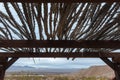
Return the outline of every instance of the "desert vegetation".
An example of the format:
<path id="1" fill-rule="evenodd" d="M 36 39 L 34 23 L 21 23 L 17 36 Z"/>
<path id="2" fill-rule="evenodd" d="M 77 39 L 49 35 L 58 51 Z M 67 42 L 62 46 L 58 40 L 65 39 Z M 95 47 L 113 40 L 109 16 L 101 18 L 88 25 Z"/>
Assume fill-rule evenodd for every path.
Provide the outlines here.
<path id="1" fill-rule="evenodd" d="M 102 77 L 104 78 L 100 77 L 99 78 L 93 77 L 75 77 L 71 76 L 57 75 L 48 75 L 44 76 L 36 75 L 10 75 L 12 76 L 7 76 L 6 75 L 5 80 L 109 80 L 109 79 Z"/>
<path id="2" fill-rule="evenodd" d="M 0 38 L 2 45 L 7 45 L 8 43 L 3 42 L 6 40 L 75 40 L 75 42 L 80 43 L 79 40 L 120 40 L 120 3 L 114 2 L 116 3 L 111 4 L 105 3 L 74 3 L 70 4 L 64 3 L 1 3 L 0 16 Z M 61 53 L 59 54 L 68 53 L 72 53 L 76 52 L 78 53 L 82 53 L 82 57 L 84 57 L 83 54 L 91 52 L 98 52 L 99 57 L 101 57 L 101 55 L 99 55 L 99 53 L 103 52 L 104 53 L 112 52 L 116 49 L 102 48 L 79 48 L 81 47 L 75 48 L 68 48 L 64 47 L 62 48 L 58 48 L 54 46 L 55 47 L 49 47 L 45 48 L 37 47 L 24 48 L 2 47 L 0 48 L 1 52 L 8 52 L 16 54 L 20 53 L 22 55 L 21 53 L 34 53 L 32 54 L 41 53 L 39 54 L 46 53 Z M 27 76 L 29 75 L 17 76 L 13 75 L 5 78 L 7 79 L 5 80 L 47 80 L 51 78 L 50 80 L 68 80 L 66 79 L 80 80 L 81 78 L 77 77 L 71 78 L 73 77 L 61 76 L 49 76 L 45 77 L 37 76 Z M 84 80 L 93 80 L 97 78 L 91 77 L 87 78 L 83 78 L 81 79 Z M 10 58 L 11 60 L 15 61 L 19 58 Z M 98 78 L 96 79 L 103 80 L 104 80 L 104 78 Z M 6 67 L 7 66 L 2 64 L 2 66 Z M 105 61 L 105 58 L 101 60 Z M 7 62 L 6 58 L 4 61 Z M 73 61 L 75 57 L 73 57 Z M 70 56 L 66 57 L 69 58 L 69 57 Z M 52 56 L 55 57 L 57 56 Z M 101 69 L 104 70 L 106 69 Z"/>
<path id="3" fill-rule="evenodd" d="M 49 73 L 44 74 L 46 73 L 43 74 L 42 72 L 37 73 L 33 72 L 23 72 L 25 71 L 17 72 L 8 72 L 6 75 L 5 80 L 111 80 L 115 77 L 114 76 L 112 69 L 108 66 L 104 65 L 106 66 L 92 66 L 86 69 L 81 69 L 80 71 L 67 73 L 63 72 L 65 73 L 60 73 L 58 74 L 57 72 L 53 74 L 52 72 L 48 74 Z"/>

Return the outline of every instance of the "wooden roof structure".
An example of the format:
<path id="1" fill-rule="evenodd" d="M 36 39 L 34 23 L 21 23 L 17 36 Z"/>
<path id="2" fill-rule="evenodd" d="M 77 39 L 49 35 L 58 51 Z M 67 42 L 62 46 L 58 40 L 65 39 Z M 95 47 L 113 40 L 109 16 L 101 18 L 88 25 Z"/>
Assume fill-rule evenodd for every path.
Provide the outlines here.
<path id="1" fill-rule="evenodd" d="M 112 0 L 71 0 L 67 4 L 68 0 L 0 0 L 0 8 L 1 6 L 0 13 L 0 57 L 2 62 L 0 62 L 3 67 L 6 67 L 3 72 L 3 74 L 1 70 L 1 76 L 0 80 L 2 80 L 3 77 L 6 69 L 14 63 L 18 58 L 23 57 L 67 57 L 65 58 L 73 57 L 73 59 L 77 57 L 96 57 L 100 58 L 106 63 L 114 70 L 115 70 L 116 76 L 116 80 L 120 80 L 120 70 L 119 65 L 120 61 L 118 58 L 120 57 L 120 53 L 115 53 L 114 51 L 118 49 L 120 49 L 120 4 L 119 0 L 114 1 Z M 107 58 L 113 58 L 113 62 L 109 59 Z M 9 61 L 8 58 L 12 58 Z"/>
<path id="2" fill-rule="evenodd" d="M 43 51 L 52 52 L 56 51 L 57 52 L 65 52 L 63 51 L 72 52 L 78 52 L 86 48 L 92 50 L 99 48 L 98 50 L 104 50 L 111 51 L 116 49 L 103 49 L 106 48 L 120 48 L 119 37 L 120 32 L 119 23 L 120 11 L 119 6 L 120 4 L 116 2 L 117 3 L 73 3 L 69 4 L 65 3 L 1 3 L 1 5 L 5 8 L 0 11 L 0 26 L 1 24 L 0 31 L 0 45 L 2 50 L 11 51 L 32 51 L 36 52 L 37 51 L 41 52 Z M 37 49 L 32 49 L 28 47 L 32 47 L 32 46 Z M 23 47 L 27 47 L 25 48 L 19 48 L 20 46 Z M 54 46 L 54 49 L 50 49 L 51 47 L 53 48 Z M 18 48 L 13 48 L 16 46 Z M 21 40 L 23 41 L 18 41 Z"/>

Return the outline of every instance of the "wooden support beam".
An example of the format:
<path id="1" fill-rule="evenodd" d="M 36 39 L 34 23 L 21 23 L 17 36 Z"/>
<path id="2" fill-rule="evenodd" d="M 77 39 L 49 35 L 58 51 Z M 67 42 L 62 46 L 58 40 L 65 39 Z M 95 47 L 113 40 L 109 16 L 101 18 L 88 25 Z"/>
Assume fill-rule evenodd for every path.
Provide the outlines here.
<path id="1" fill-rule="evenodd" d="M 120 80 L 120 64 L 118 64 L 114 63 L 114 69 L 115 67 L 114 71 L 115 75 L 115 80 Z"/>
<path id="2" fill-rule="evenodd" d="M 5 70 L 2 65 L 0 68 L 0 80 L 4 80 L 5 72 Z"/>
<path id="3" fill-rule="evenodd" d="M 112 60 L 114 67 L 115 79 L 116 80 L 120 80 L 120 57 L 118 56 L 114 57 L 113 56 Z"/>
<path id="4" fill-rule="evenodd" d="M 16 58 L 12 58 L 7 62 L 6 69 L 7 69 L 19 59 L 15 57 Z"/>
<path id="5" fill-rule="evenodd" d="M 108 57 L 100 57 L 106 64 L 114 70 L 115 69 L 114 66 L 113 62 L 108 59 Z"/>
<path id="6" fill-rule="evenodd" d="M 120 41 L 116 40 L 77 40 L 79 41 L 75 40 L 0 40 L 0 47 L 9 48 L 7 47 L 16 48 L 25 48 L 23 47 L 32 48 L 110 48 L 119 49 L 120 47 Z"/>
<path id="7" fill-rule="evenodd" d="M 0 57 L 0 80 L 4 80 L 5 73 L 6 69 L 6 65 L 8 60 L 8 58 L 2 57 Z"/>
<path id="8" fill-rule="evenodd" d="M 0 80 L 4 80 L 5 73 L 8 68 L 19 58 L 12 58 L 12 59 L 8 61 L 8 58 L 6 57 L 0 57 Z"/>
<path id="9" fill-rule="evenodd" d="M 71 2 L 75 3 L 76 2 L 94 2 L 95 3 L 106 2 L 110 3 L 115 2 L 119 2 L 119 0 L 0 0 L 0 2 L 28 2 L 26 3 L 30 2 L 34 3 L 39 2 L 43 2 L 47 3 L 45 2 L 50 3 L 48 2 L 57 3 L 55 2 L 59 3 L 57 2 L 64 3 L 62 2 L 66 3 L 70 2 L 69 3 Z"/>
<path id="10" fill-rule="evenodd" d="M 120 62 L 116 60 L 120 60 L 117 58 L 120 56 L 116 56 L 115 58 L 114 56 L 112 60 L 110 60 L 106 57 L 101 57 L 101 58 L 107 65 L 113 69 L 115 74 L 115 78 L 112 80 L 120 80 L 120 63 L 117 62 Z M 115 59 L 116 58 L 118 59 Z"/>
<path id="11" fill-rule="evenodd" d="M 13 58 L 17 57 L 16 58 L 22 57 L 21 58 L 33 57 L 48 58 L 54 57 L 61 58 L 65 58 L 69 57 L 74 58 L 93 58 L 106 57 L 110 58 L 118 56 L 120 56 L 120 53 L 106 53 L 92 52 L 83 52 L 85 53 L 81 52 L 69 52 L 71 53 L 66 52 L 62 53 L 63 52 L 45 52 L 47 53 L 43 52 L 39 53 L 35 52 L 37 53 L 33 52 L 35 53 L 29 52 L 22 52 L 8 53 L 2 53 L 4 52 L 0 53 L 0 57 L 9 57 L 7 58 L 13 57 L 11 58 L 15 57 Z"/>

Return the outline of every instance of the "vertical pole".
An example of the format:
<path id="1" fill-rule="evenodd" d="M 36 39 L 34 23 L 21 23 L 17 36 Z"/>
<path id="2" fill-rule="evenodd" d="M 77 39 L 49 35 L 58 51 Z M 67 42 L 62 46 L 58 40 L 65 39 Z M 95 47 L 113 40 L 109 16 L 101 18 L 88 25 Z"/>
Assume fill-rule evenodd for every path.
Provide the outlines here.
<path id="1" fill-rule="evenodd" d="M 120 80 L 120 64 L 119 57 L 115 57 L 111 60 L 113 61 L 114 69 L 115 76 L 115 80 Z"/>
<path id="2" fill-rule="evenodd" d="M 0 80 L 4 80 L 5 72 L 15 61 L 17 61 L 18 58 L 11 58 L 8 62 L 8 58 L 4 58 L 0 57 Z"/>
<path id="3" fill-rule="evenodd" d="M 4 80 L 5 73 L 5 69 L 3 65 L 0 65 L 0 80 Z"/>
<path id="4" fill-rule="evenodd" d="M 101 58 L 105 63 L 113 69 L 115 74 L 115 78 L 112 80 L 120 80 L 120 62 L 119 58 L 115 57 L 111 59 L 113 60 L 111 61 L 110 59 L 106 58 Z"/>
<path id="5" fill-rule="evenodd" d="M 115 67 L 114 71 L 115 75 L 115 80 L 120 80 L 120 66 L 119 68 L 120 65 L 115 63 L 114 64 L 114 69 Z"/>
<path id="6" fill-rule="evenodd" d="M 8 60 L 8 58 L 1 58 L 0 56 L 0 80 L 4 80 L 5 73 L 6 69 L 6 65 Z"/>

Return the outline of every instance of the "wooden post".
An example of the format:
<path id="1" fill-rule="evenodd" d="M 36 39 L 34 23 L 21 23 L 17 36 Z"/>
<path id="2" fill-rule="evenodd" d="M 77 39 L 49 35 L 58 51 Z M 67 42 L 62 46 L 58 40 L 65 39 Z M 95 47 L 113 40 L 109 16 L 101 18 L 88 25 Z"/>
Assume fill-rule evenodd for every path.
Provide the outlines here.
<path id="1" fill-rule="evenodd" d="M 114 69 L 115 76 L 115 80 L 120 80 L 120 58 L 119 57 L 115 57 L 111 60 L 113 61 Z"/>
<path id="2" fill-rule="evenodd" d="M 5 73 L 6 69 L 6 63 L 7 65 L 8 58 L 0 58 L 0 80 L 4 80 Z"/>
<path id="3" fill-rule="evenodd" d="M 0 80 L 4 80 L 5 72 L 4 66 L 2 65 L 0 65 Z"/>
<path id="4" fill-rule="evenodd" d="M 112 61 L 106 57 L 105 59 L 105 57 L 101 57 L 102 60 L 109 66 L 113 69 L 115 74 L 115 78 L 112 80 L 120 80 L 120 61 L 119 57 L 115 56 L 117 57 L 112 58 Z"/>
<path id="5" fill-rule="evenodd" d="M 120 69 L 119 64 L 114 63 L 114 67 L 115 67 L 114 71 L 115 75 L 115 80 L 120 80 Z"/>

